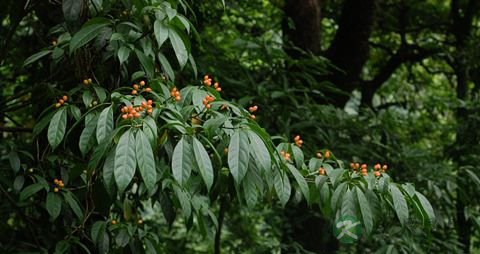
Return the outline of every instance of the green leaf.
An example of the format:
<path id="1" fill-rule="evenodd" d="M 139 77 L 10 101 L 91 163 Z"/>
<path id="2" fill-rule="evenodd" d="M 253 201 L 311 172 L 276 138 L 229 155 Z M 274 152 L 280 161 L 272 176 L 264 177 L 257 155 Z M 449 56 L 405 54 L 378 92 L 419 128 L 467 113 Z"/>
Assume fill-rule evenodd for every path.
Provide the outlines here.
<path id="1" fill-rule="evenodd" d="M 98 244 L 106 230 L 106 223 L 103 221 L 96 221 L 92 226 L 91 228 L 90 235 L 93 242 L 96 246 Z"/>
<path id="2" fill-rule="evenodd" d="M 114 172 L 115 180 L 117 184 L 119 193 L 123 193 L 126 188 L 132 180 L 135 173 L 136 166 L 135 155 L 135 138 L 132 130 L 129 130 L 122 135 L 116 148 L 115 157 L 115 167 Z"/>
<path id="3" fill-rule="evenodd" d="M 363 225 L 365 228 L 367 236 L 368 234 L 369 236 L 372 231 L 373 227 L 373 223 L 372 212 L 370 208 L 369 202 L 367 200 L 362 190 L 358 187 L 356 187 L 357 200 L 360 208 L 360 210 L 362 217 Z"/>
<path id="4" fill-rule="evenodd" d="M 128 229 L 121 229 L 115 238 L 115 240 L 116 244 L 120 247 L 124 247 L 128 244 L 130 240 L 130 236 L 127 230 Z"/>
<path id="5" fill-rule="evenodd" d="M 175 179 L 180 185 L 184 185 L 187 181 L 190 176 L 193 167 L 193 163 L 192 158 L 193 160 L 192 144 L 187 141 L 186 137 L 182 137 L 182 138 L 177 144 L 174 150 L 172 158 L 172 167 L 173 175 Z"/>
<path id="6" fill-rule="evenodd" d="M 230 142 L 228 150 L 228 164 L 232 175 L 236 183 L 240 184 L 247 171 L 249 159 L 249 145 L 247 133 L 243 131 L 236 131 L 232 136 Z"/>
<path id="7" fill-rule="evenodd" d="M 326 165 L 330 165 L 328 164 L 324 164 L 324 168 L 326 169 L 328 177 L 329 177 L 331 181 L 333 186 L 335 186 L 338 181 L 343 174 L 344 173 L 344 169 L 338 168 L 339 169 L 329 170 L 327 169 Z"/>
<path id="8" fill-rule="evenodd" d="M 395 211 L 403 227 L 404 226 L 405 226 L 408 220 L 409 213 L 407 203 L 403 194 L 400 190 L 395 184 L 391 184 L 390 186 L 391 196 L 393 200 Z"/>
<path id="9" fill-rule="evenodd" d="M 60 108 L 55 114 L 51 120 L 49 125 L 48 132 L 48 139 L 49 143 L 52 147 L 52 149 L 55 149 L 61 142 L 65 134 L 66 129 L 67 117 L 67 112 L 64 108 Z"/>
<path id="10" fill-rule="evenodd" d="M 23 67 L 25 67 L 31 64 L 36 61 L 37 61 L 43 57 L 51 53 L 53 51 L 51 50 L 45 50 L 38 52 L 31 56 L 26 59 L 23 64 Z"/>
<path id="11" fill-rule="evenodd" d="M 62 10 L 64 15 L 65 20 L 68 22 L 73 22 L 78 20 L 80 16 L 83 6 L 84 1 L 72 0 L 63 0 L 62 6 Z"/>
<path id="12" fill-rule="evenodd" d="M 349 189 L 347 189 L 342 198 L 341 213 L 342 216 L 344 216 L 348 215 L 356 217 L 356 207 L 355 209 L 356 203 L 356 199 L 354 193 Z"/>
<path id="13" fill-rule="evenodd" d="M 25 180 L 24 176 L 22 175 L 18 175 L 15 179 L 13 184 L 13 188 L 15 192 L 19 192 L 22 188 L 24 184 Z"/>
<path id="14" fill-rule="evenodd" d="M 83 218 L 83 213 L 81 208 L 75 196 L 70 192 L 62 192 L 64 195 L 65 200 L 70 207 L 73 211 L 76 216 L 77 216 L 79 220 L 82 220 Z"/>
<path id="15" fill-rule="evenodd" d="M 170 80 L 175 80 L 175 74 L 167 58 L 160 52 L 158 54 L 158 58 L 161 64 L 163 70 L 167 75 Z"/>
<path id="16" fill-rule="evenodd" d="M 255 174 L 249 174 L 251 173 L 247 174 L 242 182 L 242 185 L 245 198 L 248 207 L 253 208 L 257 202 L 258 198 L 258 193 L 257 188 L 255 184 Z"/>
<path id="17" fill-rule="evenodd" d="M 147 57 L 143 52 L 137 49 L 135 49 L 135 52 L 146 73 L 149 78 L 153 78 L 154 76 L 154 64 L 151 58 Z"/>
<path id="18" fill-rule="evenodd" d="M 338 205 L 340 204 L 344 193 L 347 187 L 347 183 L 343 182 L 336 188 L 332 196 L 331 203 L 331 207 L 334 212 L 338 209 Z"/>
<path id="19" fill-rule="evenodd" d="M 30 197 L 39 191 L 43 188 L 43 185 L 39 183 L 35 183 L 35 184 L 30 185 L 25 188 L 20 194 L 19 199 L 19 201 L 23 201 Z"/>
<path id="20" fill-rule="evenodd" d="M 117 56 L 119 60 L 120 64 L 123 64 L 128 58 L 131 51 L 132 50 L 125 46 L 121 46 L 117 53 Z"/>
<path id="21" fill-rule="evenodd" d="M 433 208 L 428 200 L 425 196 L 418 192 L 415 192 L 415 196 L 419 203 L 421 204 L 422 212 L 426 214 L 429 219 L 430 225 L 434 225 L 435 223 L 435 214 Z"/>
<path id="22" fill-rule="evenodd" d="M 168 27 L 161 21 L 160 20 L 156 20 L 154 23 L 154 31 L 155 37 L 158 43 L 158 44 L 159 49 L 168 38 L 169 32 L 169 31 Z"/>
<path id="23" fill-rule="evenodd" d="M 76 106 L 74 105 L 70 105 L 69 108 L 71 113 L 77 122 L 78 121 L 81 119 L 81 113 L 80 109 Z"/>
<path id="24" fill-rule="evenodd" d="M 107 96 L 106 95 L 105 89 L 104 89 L 101 87 L 97 86 L 93 86 L 94 89 L 98 99 L 99 99 L 100 103 L 103 103 L 105 100 Z"/>
<path id="25" fill-rule="evenodd" d="M 480 180 L 476 174 L 470 170 L 468 169 L 465 170 L 470 177 L 471 180 L 475 182 L 474 183 L 478 186 L 476 187 L 480 186 Z"/>
<path id="26" fill-rule="evenodd" d="M 87 108 L 90 107 L 93 101 L 93 96 L 89 90 L 85 90 L 83 93 L 83 94 L 82 98 L 84 103 Z"/>
<path id="27" fill-rule="evenodd" d="M 11 167 L 16 174 L 20 169 L 21 163 L 18 153 L 15 151 L 11 151 L 8 155 L 9 162 Z"/>
<path id="28" fill-rule="evenodd" d="M 41 132 L 42 132 L 45 127 L 50 123 L 50 121 L 55 114 L 57 112 L 53 111 L 55 112 L 51 112 L 44 117 L 39 120 L 35 125 L 32 132 L 32 136 L 36 137 Z"/>
<path id="29" fill-rule="evenodd" d="M 186 47 L 181 37 L 175 29 L 169 27 L 168 31 L 169 37 L 176 56 L 180 65 L 181 68 L 183 68 L 187 62 L 188 60 L 188 52 Z"/>
<path id="30" fill-rule="evenodd" d="M 114 127 L 113 112 L 112 106 L 105 108 L 101 113 L 98 119 L 98 121 L 96 127 L 96 136 L 98 144 L 102 143 L 105 138 L 112 132 Z"/>
<path id="31" fill-rule="evenodd" d="M 300 173 L 293 165 L 289 164 L 287 164 L 287 167 L 294 177 L 296 181 L 299 185 L 301 191 L 308 203 L 310 203 L 310 197 L 309 188 L 307 183 L 305 179 Z"/>
<path id="32" fill-rule="evenodd" d="M 182 213 L 185 218 L 187 219 L 190 217 L 191 213 L 191 206 L 190 199 L 184 191 L 177 186 L 173 186 L 173 188 L 180 203 L 182 209 Z"/>
<path id="33" fill-rule="evenodd" d="M 248 133 L 247 131 L 250 141 L 250 145 L 252 149 L 254 158 L 259 162 L 258 164 L 261 168 L 264 171 L 271 170 L 271 158 L 267 148 L 265 144 L 261 138 L 254 132 L 249 130 Z"/>
<path id="34" fill-rule="evenodd" d="M 280 172 L 280 170 L 275 170 L 274 173 L 274 187 L 280 202 L 282 206 L 285 206 L 289 199 L 290 199 L 291 191 L 291 187 L 290 182 L 286 174 L 287 173 Z"/>
<path id="35" fill-rule="evenodd" d="M 210 190 L 214 180 L 213 169 L 210 158 L 207 152 L 204 147 L 199 140 L 194 137 L 193 138 L 193 149 L 195 158 L 199 168 L 200 173 L 206 185 L 208 190 Z"/>
<path id="36" fill-rule="evenodd" d="M 103 28 L 108 26 L 111 22 L 108 19 L 97 17 L 95 18 L 94 18 L 88 22 L 74 35 L 70 41 L 70 45 L 69 49 L 71 53 L 83 46 L 92 40 L 100 34 Z"/>
<path id="37" fill-rule="evenodd" d="M 155 121 L 151 116 L 148 116 L 144 118 L 144 126 L 143 130 L 145 134 L 149 140 L 153 148 L 154 147 L 155 147 L 157 136 L 158 138 L 157 129 L 157 125 Z"/>
<path id="38" fill-rule="evenodd" d="M 47 195 L 46 202 L 46 208 L 48 212 L 51 217 L 51 221 L 54 221 L 59 215 L 61 211 L 61 202 L 62 202 L 59 194 L 53 192 L 49 192 Z"/>
<path id="39" fill-rule="evenodd" d="M 82 154 L 85 155 L 91 148 L 95 138 L 95 135 L 94 135 L 97 124 L 98 116 L 92 113 L 89 115 L 93 115 L 92 117 L 86 118 L 88 117 L 85 118 L 86 124 L 80 136 L 79 143 L 79 147 Z"/>
<path id="40" fill-rule="evenodd" d="M 106 189 L 110 196 L 114 196 L 113 195 L 115 188 L 114 168 L 115 156 L 115 151 L 116 150 L 112 149 L 106 158 L 103 167 L 103 176 L 102 174 L 104 184 Z"/>
<path id="41" fill-rule="evenodd" d="M 141 175 L 146 187 L 150 194 L 152 194 L 156 183 L 157 177 L 156 172 L 155 161 L 153 153 L 152 148 L 149 141 L 146 136 L 142 130 L 138 130 L 136 135 L 135 142 L 136 158 Z"/>
<path id="42" fill-rule="evenodd" d="M 301 149 L 295 145 L 291 145 L 291 150 L 292 148 L 293 155 L 297 168 L 301 168 L 303 164 L 304 160 L 304 155 Z"/>

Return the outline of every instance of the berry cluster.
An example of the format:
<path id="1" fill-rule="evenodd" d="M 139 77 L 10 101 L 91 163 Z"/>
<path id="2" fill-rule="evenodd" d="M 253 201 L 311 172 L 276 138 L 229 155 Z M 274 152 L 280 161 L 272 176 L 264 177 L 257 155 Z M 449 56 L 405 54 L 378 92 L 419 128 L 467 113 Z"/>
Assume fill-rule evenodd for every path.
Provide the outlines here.
<path id="1" fill-rule="evenodd" d="M 139 91 L 141 87 L 144 87 L 146 83 L 142 80 L 141 82 L 140 80 L 140 86 L 137 84 L 133 84 L 133 89 L 135 89 L 131 91 L 132 95 L 134 95 L 138 94 L 138 90 Z M 146 92 L 150 92 L 152 91 L 151 88 L 146 88 L 142 90 Z"/>
<path id="2" fill-rule="evenodd" d="M 54 185 L 55 183 L 56 187 L 54 187 L 54 192 L 58 192 L 59 190 L 60 189 L 64 187 L 64 184 L 62 180 L 59 180 L 55 178 L 54 181 Z"/>
<path id="3" fill-rule="evenodd" d="M 153 105 L 152 107 L 153 102 L 152 100 L 148 100 L 148 102 L 142 102 L 142 105 L 137 107 L 129 106 L 124 106 L 121 110 L 122 113 L 124 113 L 122 116 L 123 119 L 127 119 L 140 118 L 141 116 L 140 112 L 144 111 L 145 109 L 147 112 L 147 114 L 151 114 L 153 111 Z"/>
<path id="4" fill-rule="evenodd" d="M 181 100 L 181 95 L 177 88 L 175 87 L 174 86 L 170 92 L 171 97 L 174 97 L 177 102 Z"/>
<path id="5" fill-rule="evenodd" d="M 203 100 L 202 102 L 204 106 L 205 105 L 206 108 L 209 109 L 211 108 L 211 104 L 209 104 L 215 100 L 212 96 L 208 95 Z"/>
<path id="6" fill-rule="evenodd" d="M 326 151 L 325 154 L 325 158 L 328 159 L 329 159 L 331 155 L 329 151 Z M 320 159 L 320 158 L 324 157 L 323 156 L 321 152 L 317 152 L 316 155 L 316 157 Z"/>
<path id="7" fill-rule="evenodd" d="M 68 99 L 68 96 L 64 95 L 61 99 L 59 99 L 57 103 L 55 105 L 56 108 L 58 108 L 62 106 Z"/>
<path id="8" fill-rule="evenodd" d="M 354 171 L 354 173 L 357 173 L 357 169 L 361 168 L 361 172 L 363 176 L 366 176 L 367 174 L 367 165 L 365 164 L 360 165 L 359 163 L 351 163 L 350 166 Z M 381 176 L 380 169 L 382 173 L 385 173 L 388 168 L 388 166 L 386 165 L 381 166 L 380 164 L 376 164 L 375 166 L 374 164 L 374 175 L 378 177 Z"/>
<path id="9" fill-rule="evenodd" d="M 206 86 L 210 87 L 212 84 L 212 79 L 207 75 L 204 76 L 203 84 Z M 220 87 L 218 82 L 215 82 L 213 86 L 216 90 L 216 91 L 220 92 L 222 91 L 221 87 Z"/>
<path id="10" fill-rule="evenodd" d="M 288 161 L 289 159 L 290 161 L 291 155 L 291 154 L 282 150 L 280 153 L 284 158 L 284 159 Z"/>
<path id="11" fill-rule="evenodd" d="M 319 175 L 325 175 L 326 173 L 324 168 L 322 167 L 321 166 L 318 170 Z"/>
<path id="12" fill-rule="evenodd" d="M 212 79 L 208 77 L 210 76 L 206 75 L 204 77 L 203 84 L 206 86 L 211 86 L 212 82 Z"/>
<path id="13" fill-rule="evenodd" d="M 252 113 L 258 110 L 258 106 L 255 105 L 255 106 L 248 107 L 250 108 L 248 109 L 250 113 Z M 256 119 L 256 116 L 253 114 L 252 114 L 249 116 L 253 119 Z"/>
<path id="14" fill-rule="evenodd" d="M 90 78 L 86 79 L 84 79 L 83 82 L 84 85 L 87 85 L 92 84 L 92 79 Z"/>
<path id="15" fill-rule="evenodd" d="M 301 148 L 303 144 L 303 140 L 301 139 L 300 135 L 298 135 L 294 137 L 294 141 L 296 145 L 300 148 Z"/>

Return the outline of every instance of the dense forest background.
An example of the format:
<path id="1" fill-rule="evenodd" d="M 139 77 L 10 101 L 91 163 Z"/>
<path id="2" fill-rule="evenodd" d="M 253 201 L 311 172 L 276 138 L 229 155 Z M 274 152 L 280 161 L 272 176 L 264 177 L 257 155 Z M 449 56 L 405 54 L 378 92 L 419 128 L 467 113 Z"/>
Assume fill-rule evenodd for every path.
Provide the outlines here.
<path id="1" fill-rule="evenodd" d="M 373 212 L 376 223 L 371 235 L 351 244 L 341 244 L 332 234 L 333 218 L 320 212 L 320 207 L 307 204 L 297 191 L 285 207 L 269 200 L 260 201 L 254 208 L 247 208 L 240 201 L 222 202 L 213 208 L 221 217 L 221 234 L 213 234 L 184 225 L 193 223 L 179 218 L 170 225 L 158 210 L 144 210 L 142 218 L 159 237 L 158 249 L 166 253 L 334 253 L 474 253 L 480 252 L 479 170 L 480 158 L 480 49 L 480 2 L 475 0 L 225 0 L 169 1 L 190 23 L 186 47 L 189 53 L 187 65 L 177 62 L 177 48 L 166 43 L 157 69 L 180 87 L 197 83 L 207 74 L 220 82 L 223 96 L 246 108 L 257 104 L 256 121 L 277 139 L 290 139 L 301 134 L 304 154 L 315 155 L 318 149 L 328 149 L 347 163 L 388 164 L 390 176 L 398 181 L 412 184 L 429 199 L 434 209 L 437 221 L 430 231 L 413 225 L 407 229 L 395 220 L 392 212 Z M 130 70 L 144 64 L 140 56 L 125 64 L 101 51 L 110 47 L 112 32 L 105 31 L 89 42 L 90 46 L 72 54 L 60 46 L 66 40 L 65 31 L 75 34 L 91 16 L 103 15 L 132 23 L 131 28 L 147 35 L 153 32 L 153 20 L 138 11 L 137 2 L 146 2 L 152 5 L 165 1 L 124 0 L 120 1 L 2 0 L 0 11 L 0 144 L 2 159 L 0 181 L 0 250 L 4 253 L 34 251 L 41 244 L 44 251 L 62 253 L 62 249 L 55 245 L 64 232 L 31 211 L 32 207 L 16 200 L 39 161 L 48 160 L 55 165 L 56 156 L 45 157 L 47 138 L 34 130 L 45 109 L 55 104 L 62 91 L 69 91 L 91 77 L 109 91 L 131 81 Z M 77 158 L 65 163 L 74 169 L 73 161 Z M 43 51 L 33 59 L 28 57 Z M 145 50 L 153 46 L 141 45 Z"/>

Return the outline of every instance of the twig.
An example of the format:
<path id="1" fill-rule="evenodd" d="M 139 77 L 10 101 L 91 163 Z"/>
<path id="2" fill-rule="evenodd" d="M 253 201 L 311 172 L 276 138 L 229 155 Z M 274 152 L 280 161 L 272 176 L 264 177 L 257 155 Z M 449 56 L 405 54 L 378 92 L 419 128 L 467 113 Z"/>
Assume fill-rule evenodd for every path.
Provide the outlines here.
<path id="1" fill-rule="evenodd" d="M 32 132 L 33 130 L 33 128 L 21 127 L 0 127 L 0 132 Z"/>

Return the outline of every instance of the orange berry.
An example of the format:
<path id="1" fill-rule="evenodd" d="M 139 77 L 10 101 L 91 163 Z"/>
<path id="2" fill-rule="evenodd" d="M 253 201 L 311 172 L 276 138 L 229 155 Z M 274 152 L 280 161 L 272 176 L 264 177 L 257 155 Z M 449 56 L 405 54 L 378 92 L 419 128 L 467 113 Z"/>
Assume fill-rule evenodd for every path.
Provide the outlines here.
<path id="1" fill-rule="evenodd" d="M 375 176 L 379 177 L 381 174 L 379 171 L 376 171 L 374 172 Z"/>
<path id="2" fill-rule="evenodd" d="M 136 95 L 138 93 L 137 90 L 133 90 L 131 93 L 132 95 Z"/>
<path id="3" fill-rule="evenodd" d="M 59 180 L 58 182 L 58 179 L 55 178 L 54 181 L 55 184 L 58 184 Z"/>
<path id="4" fill-rule="evenodd" d="M 173 94 L 176 96 L 180 96 L 181 95 L 179 91 L 177 91 Z"/>
<path id="5" fill-rule="evenodd" d="M 86 85 L 90 84 L 89 83 L 89 82 L 86 78 L 84 81 L 83 79 L 83 84 Z"/>
<path id="6" fill-rule="evenodd" d="M 325 171 L 324 168 L 319 168 L 318 172 L 319 172 L 320 175 L 325 175 Z"/>
<path id="7" fill-rule="evenodd" d="M 366 172 L 362 172 L 363 177 L 364 176 L 367 176 L 367 173 Z"/>
<path id="8" fill-rule="evenodd" d="M 180 101 L 181 100 L 181 96 L 177 96 L 175 97 L 176 101 Z"/>
<path id="9" fill-rule="evenodd" d="M 112 220 L 111 222 L 113 225 L 117 224 L 117 221 L 116 220 Z"/>
<path id="10" fill-rule="evenodd" d="M 216 91 L 221 92 L 222 90 L 219 86 L 217 89 L 216 87 Z"/>
<path id="11" fill-rule="evenodd" d="M 387 165 L 383 165 L 382 170 L 387 170 L 388 168 L 388 166 Z"/>
<path id="12" fill-rule="evenodd" d="M 136 91 L 137 90 L 139 89 L 139 86 L 136 84 L 134 84 L 133 87 Z"/>
<path id="13" fill-rule="evenodd" d="M 367 167 L 367 165 L 366 164 L 362 164 L 361 168 L 364 169 L 368 168 Z"/>
<path id="14" fill-rule="evenodd" d="M 127 119 L 128 118 L 128 114 L 123 114 L 122 117 L 123 119 Z"/>
<path id="15" fill-rule="evenodd" d="M 64 104 L 64 101 L 65 100 L 61 99 L 58 101 L 60 104 Z"/>
<path id="16" fill-rule="evenodd" d="M 141 103 L 142 107 L 147 107 L 147 102 L 144 101 Z"/>
<path id="17" fill-rule="evenodd" d="M 58 185 L 63 188 L 64 187 L 64 183 L 60 181 Z"/>
<path id="18" fill-rule="evenodd" d="M 250 117 L 255 120 L 256 118 L 256 116 L 255 115 L 251 115 Z"/>
<path id="19" fill-rule="evenodd" d="M 355 163 L 355 167 L 353 168 L 357 169 L 361 166 L 360 165 L 359 163 Z"/>
<path id="20" fill-rule="evenodd" d="M 150 93 L 151 92 L 152 92 L 151 88 L 146 88 L 145 91 Z"/>
<path id="21" fill-rule="evenodd" d="M 153 101 L 152 100 L 148 100 L 147 103 L 148 105 L 152 105 L 153 103 Z"/>
<path id="22" fill-rule="evenodd" d="M 129 117 L 127 118 L 133 118 L 133 114 L 129 113 L 127 116 Z"/>
<path id="23" fill-rule="evenodd" d="M 214 88 L 218 88 L 219 87 L 219 83 L 217 82 L 214 83 Z"/>
<path id="24" fill-rule="evenodd" d="M 143 86 L 145 85 L 145 81 L 141 80 L 143 81 L 140 81 L 140 85 Z"/>
<path id="25" fill-rule="evenodd" d="M 60 103 L 56 103 L 55 106 L 57 108 L 61 107 L 61 104 Z"/>
<path id="26" fill-rule="evenodd" d="M 68 100 L 68 96 L 65 95 L 61 98 L 65 101 L 67 101 Z"/>
<path id="27" fill-rule="evenodd" d="M 153 112 L 153 108 L 152 110 L 151 108 L 147 110 L 147 113 L 150 114 Z"/>
<path id="28" fill-rule="evenodd" d="M 350 163 L 350 168 L 353 168 L 351 169 L 355 168 L 355 164 L 354 163 Z"/>
<path id="29" fill-rule="evenodd" d="M 138 113 L 135 113 L 135 118 L 140 118 L 142 116 Z"/>
<path id="30" fill-rule="evenodd" d="M 59 190 L 59 188 L 55 187 L 54 190 L 54 192 L 58 192 Z"/>
<path id="31" fill-rule="evenodd" d="M 209 104 L 208 103 L 206 99 L 203 99 L 202 103 L 205 105 Z"/>
<path id="32" fill-rule="evenodd" d="M 325 153 L 325 158 L 329 159 L 328 158 L 330 157 L 330 153 L 331 152 L 327 151 Z"/>
<path id="33" fill-rule="evenodd" d="M 322 158 L 322 154 L 319 152 L 317 152 L 316 155 L 318 158 Z"/>
<path id="34" fill-rule="evenodd" d="M 216 100 L 212 97 L 211 96 L 207 96 L 207 100 L 210 102 L 214 102 L 212 101 Z"/>
<path id="35" fill-rule="evenodd" d="M 210 103 L 209 105 L 208 103 L 206 106 L 207 109 L 210 109 L 211 107 Z"/>

